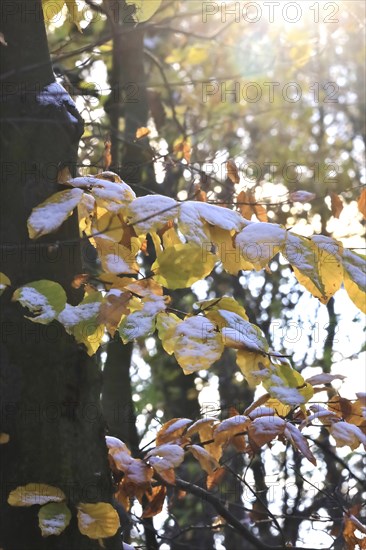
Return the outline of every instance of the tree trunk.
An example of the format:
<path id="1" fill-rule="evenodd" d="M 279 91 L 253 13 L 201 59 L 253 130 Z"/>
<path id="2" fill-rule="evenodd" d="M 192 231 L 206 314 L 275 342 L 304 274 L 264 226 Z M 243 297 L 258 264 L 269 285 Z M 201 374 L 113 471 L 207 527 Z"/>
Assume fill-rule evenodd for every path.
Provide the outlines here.
<path id="1" fill-rule="evenodd" d="M 12 292 L 20 285 L 40 279 L 51 279 L 63 285 L 70 303 L 77 304 L 81 297 L 70 285 L 74 275 L 81 272 L 78 225 L 75 216 L 71 217 L 56 234 L 32 242 L 28 239 L 26 222 L 32 208 L 60 188 L 57 184 L 57 172 L 62 166 L 75 166 L 78 143 L 83 127 L 81 119 L 72 102 L 56 83 L 45 95 L 44 87 L 54 83 L 42 13 L 41 0 L 14 0 L 2 4 L 2 30 L 7 46 L 2 46 L 1 101 L 2 105 L 1 126 L 1 270 L 10 278 L 12 285 L 1 297 L 1 420 L 0 431 L 10 435 L 9 443 L 1 446 L 1 461 L 0 546 L 5 550 L 85 550 L 101 548 L 98 542 L 80 534 L 76 519 L 76 507 L 79 502 L 112 502 L 113 490 L 104 438 L 104 423 L 100 410 L 100 375 L 97 365 L 57 322 L 47 325 L 36 324 L 24 318 L 25 309 L 11 301 Z M 12 507 L 6 503 L 10 491 L 28 483 L 46 483 L 63 489 L 73 516 L 71 523 L 61 535 L 42 538 L 38 524 L 38 506 Z M 121 548 L 120 538 L 119 534 L 105 542 L 107 548 Z"/>

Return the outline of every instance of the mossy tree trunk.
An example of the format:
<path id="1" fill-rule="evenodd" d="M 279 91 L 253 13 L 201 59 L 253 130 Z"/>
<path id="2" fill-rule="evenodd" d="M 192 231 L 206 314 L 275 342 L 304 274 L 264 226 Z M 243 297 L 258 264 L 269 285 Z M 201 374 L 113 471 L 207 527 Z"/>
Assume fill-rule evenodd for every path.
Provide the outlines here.
<path id="1" fill-rule="evenodd" d="M 6 550 L 86 550 L 100 548 L 99 543 L 80 534 L 76 519 L 77 502 L 112 502 L 112 484 L 104 439 L 104 424 L 100 407 L 100 375 L 97 365 L 63 328 L 60 324 L 40 325 L 24 319 L 24 308 L 10 300 L 15 287 L 35 280 L 50 279 L 63 284 L 71 304 L 77 304 L 81 297 L 70 285 L 74 275 L 81 272 L 77 219 L 72 216 L 58 233 L 34 242 L 28 241 L 27 220 L 32 208 L 54 192 L 62 189 L 57 183 L 57 170 L 68 165 L 72 171 L 75 164 L 78 144 L 83 128 L 82 121 L 71 101 L 61 94 L 42 97 L 42 89 L 54 82 L 43 19 L 41 0 L 14 0 L 1 3 L 3 33 L 7 46 L 2 45 L 1 90 L 1 217 L 0 221 L 1 263 L 0 270 L 10 278 L 13 287 L 5 291 L 1 299 L 1 371 L 1 419 L 0 432 L 9 433 L 10 442 L 0 446 L 1 459 L 0 547 Z M 61 488 L 66 494 L 74 518 L 61 536 L 42 537 L 38 524 L 38 506 L 12 507 L 6 504 L 10 490 L 28 483 L 47 483 Z M 122 548 L 120 534 L 106 541 L 106 548 Z"/>

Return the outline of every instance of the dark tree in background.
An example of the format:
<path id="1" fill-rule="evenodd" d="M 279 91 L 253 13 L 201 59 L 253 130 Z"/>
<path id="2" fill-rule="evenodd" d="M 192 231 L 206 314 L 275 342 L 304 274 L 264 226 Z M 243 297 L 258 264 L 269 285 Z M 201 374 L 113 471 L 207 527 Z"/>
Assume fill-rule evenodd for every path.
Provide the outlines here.
<path id="1" fill-rule="evenodd" d="M 98 542 L 81 535 L 74 518 L 70 527 L 59 537 L 42 538 L 37 519 L 38 507 L 11 507 L 7 505 L 8 493 L 15 488 L 30 483 L 46 483 L 63 489 L 72 507 L 79 502 L 111 502 L 112 486 L 104 438 L 104 426 L 99 403 L 101 376 L 94 360 L 89 358 L 84 349 L 56 323 L 49 326 L 33 323 L 25 318 L 21 305 L 11 302 L 11 288 L 1 299 L 1 431 L 10 435 L 10 443 L 0 447 L 1 463 L 0 546 L 6 550 L 60 549 L 77 550 L 99 548 Z M 43 19 L 41 0 L 1 2 L 1 30 L 7 45 L 1 44 L 1 271 L 7 272 L 13 286 L 40 279 L 51 279 L 62 284 L 68 294 L 68 302 L 77 304 L 81 296 L 70 285 L 74 275 L 81 272 L 78 224 L 74 215 L 51 239 L 41 239 L 35 244 L 28 240 L 27 221 L 31 209 L 58 189 L 57 172 L 67 165 L 72 171 L 75 164 L 79 139 L 83 131 L 83 123 L 71 99 L 55 83 L 45 94 L 45 88 L 54 82 Z M 119 536 L 105 544 L 110 548 L 120 548 Z"/>

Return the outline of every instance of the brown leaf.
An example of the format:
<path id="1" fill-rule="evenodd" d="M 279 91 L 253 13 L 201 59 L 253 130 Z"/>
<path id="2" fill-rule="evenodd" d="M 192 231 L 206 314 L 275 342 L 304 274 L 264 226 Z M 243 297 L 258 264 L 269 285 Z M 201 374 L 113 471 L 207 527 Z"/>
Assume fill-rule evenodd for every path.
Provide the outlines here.
<path id="1" fill-rule="evenodd" d="M 179 440 L 189 424 L 192 424 L 192 420 L 185 418 L 174 418 L 164 424 L 158 432 L 156 438 L 156 446 L 159 446 L 165 443 L 174 442 L 177 440 Z"/>
<path id="2" fill-rule="evenodd" d="M 208 490 L 210 490 L 217 486 L 223 478 L 225 474 L 226 470 L 225 467 L 221 467 L 211 474 L 207 476 L 206 485 Z"/>
<path id="3" fill-rule="evenodd" d="M 359 198 L 358 201 L 358 208 L 359 210 L 362 214 L 365 219 L 366 219 L 366 187 L 361 193 Z"/>
<path id="4" fill-rule="evenodd" d="M 72 176 L 68 167 L 67 166 L 58 171 L 57 178 L 57 183 L 62 184 L 66 184 L 72 177 Z"/>
<path id="5" fill-rule="evenodd" d="M 72 287 L 76 289 L 78 289 L 80 288 L 88 282 L 90 276 L 87 274 L 79 274 L 75 276 L 71 284 Z"/>
<path id="6" fill-rule="evenodd" d="M 108 331 L 113 337 L 121 321 L 123 315 L 128 315 L 129 313 L 128 304 L 132 296 L 131 292 L 123 292 L 113 289 L 105 298 L 101 306 L 98 318 L 98 323 L 105 324 Z"/>
<path id="7" fill-rule="evenodd" d="M 236 184 L 240 182 L 240 178 L 238 170 L 234 161 L 234 160 L 231 159 L 226 162 L 227 174 L 228 178 L 232 181 L 232 183 Z"/>
<path id="8" fill-rule="evenodd" d="M 363 405 L 360 399 L 354 402 L 352 402 L 345 398 L 339 396 L 335 396 L 329 401 L 328 406 L 329 410 L 334 412 L 338 417 L 359 427 L 364 430 L 366 429 L 366 420 L 363 416 L 362 411 L 362 407 Z"/>
<path id="9" fill-rule="evenodd" d="M 104 149 L 103 160 L 104 170 L 108 171 L 110 166 L 111 166 L 112 161 L 111 150 L 111 142 L 108 138 L 104 143 L 105 148 Z"/>
<path id="10" fill-rule="evenodd" d="M 194 189 L 194 200 L 202 202 L 207 202 L 207 193 L 203 191 L 202 190 L 199 184 L 195 184 Z"/>
<path id="11" fill-rule="evenodd" d="M 253 206 L 254 212 L 256 216 L 260 222 L 268 222 L 268 217 L 266 208 L 262 205 L 258 204 L 256 204 Z"/>
<path id="12" fill-rule="evenodd" d="M 166 495 L 166 486 L 157 486 L 151 489 L 151 493 L 146 493 L 145 495 L 148 501 L 148 503 L 144 509 L 142 516 L 142 518 L 147 518 L 152 517 L 160 513 L 163 507 Z"/>
<path id="13" fill-rule="evenodd" d="M 344 206 L 341 197 L 337 194 L 333 192 L 331 194 L 330 192 L 331 202 L 331 208 L 332 214 L 335 218 L 339 218 Z"/>
<path id="14" fill-rule="evenodd" d="M 248 198 L 247 194 L 245 191 L 241 191 L 238 196 L 236 200 L 241 214 L 245 219 L 251 220 L 251 218 L 254 212 L 253 213 L 252 205 L 248 204 L 241 204 L 244 203 L 248 203 L 250 202 Z"/>

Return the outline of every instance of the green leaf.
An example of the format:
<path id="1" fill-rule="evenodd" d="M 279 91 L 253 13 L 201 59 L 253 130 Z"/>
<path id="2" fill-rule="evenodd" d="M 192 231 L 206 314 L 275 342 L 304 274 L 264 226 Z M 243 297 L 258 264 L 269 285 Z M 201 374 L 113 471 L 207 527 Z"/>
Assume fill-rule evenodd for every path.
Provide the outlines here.
<path id="1" fill-rule="evenodd" d="M 38 513 L 39 525 L 43 538 L 52 535 L 58 535 L 62 533 L 69 524 L 71 519 L 71 513 L 65 502 L 56 503 L 52 502 L 41 507 Z"/>
<path id="2" fill-rule="evenodd" d="M 189 244 L 177 244 L 164 250 L 158 254 L 157 259 L 152 266 L 152 270 L 155 274 L 154 278 L 157 282 L 170 289 L 187 288 L 197 281 L 203 279 L 210 274 L 214 267 L 217 260 L 215 256 L 198 246 Z"/>
<path id="3" fill-rule="evenodd" d="M 0 297 L 5 290 L 11 284 L 10 280 L 4 273 L 0 273 Z"/>
<path id="4" fill-rule="evenodd" d="M 74 209 L 80 202 L 83 196 L 83 191 L 77 188 L 60 192 L 53 195 L 45 201 L 33 209 L 27 223 L 29 235 L 30 239 L 35 239 L 39 237 L 56 231 L 68 217 L 72 214 Z"/>
<path id="5" fill-rule="evenodd" d="M 28 308 L 33 315 L 32 317 L 25 317 L 30 320 L 42 324 L 47 324 L 54 320 L 65 307 L 67 296 L 62 286 L 56 282 L 45 280 L 40 280 L 26 285 L 17 289 L 13 295 L 12 300 L 20 302 L 22 306 Z"/>

